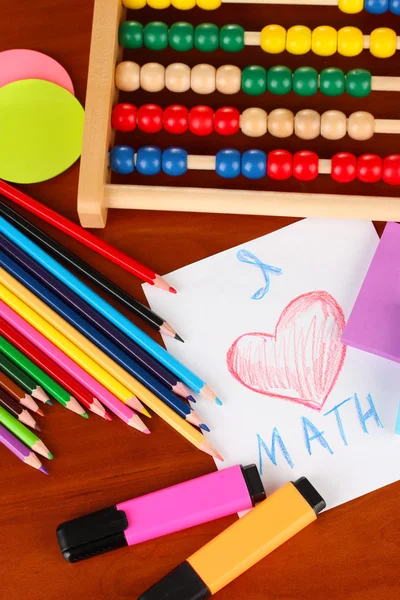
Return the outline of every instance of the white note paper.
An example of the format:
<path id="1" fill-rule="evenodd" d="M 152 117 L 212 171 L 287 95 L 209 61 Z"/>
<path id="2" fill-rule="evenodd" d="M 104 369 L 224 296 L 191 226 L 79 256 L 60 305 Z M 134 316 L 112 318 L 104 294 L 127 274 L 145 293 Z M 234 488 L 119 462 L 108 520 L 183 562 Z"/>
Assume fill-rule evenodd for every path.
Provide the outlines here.
<path id="1" fill-rule="evenodd" d="M 400 365 L 339 344 L 340 337 L 377 246 L 378 236 L 370 222 L 307 219 L 168 274 L 166 279 L 180 291 L 175 297 L 145 284 L 145 292 L 152 308 L 174 326 L 185 340 L 185 345 L 165 337 L 168 350 L 206 381 L 223 401 L 222 408 L 200 398 L 194 407 L 212 431 L 207 436 L 225 458 L 224 464 L 217 461 L 217 467 L 255 463 L 261 471 L 267 493 L 274 491 L 284 483 L 304 475 L 309 478 L 324 498 L 330 508 L 398 480 L 400 476 L 400 437 L 394 434 L 397 410 L 400 398 Z"/>

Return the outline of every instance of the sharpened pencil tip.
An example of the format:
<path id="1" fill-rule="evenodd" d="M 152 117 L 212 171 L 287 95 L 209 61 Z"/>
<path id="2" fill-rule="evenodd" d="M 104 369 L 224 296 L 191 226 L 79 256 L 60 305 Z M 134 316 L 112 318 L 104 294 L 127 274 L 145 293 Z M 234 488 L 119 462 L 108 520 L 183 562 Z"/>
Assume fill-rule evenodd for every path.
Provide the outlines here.
<path id="1" fill-rule="evenodd" d="M 51 452 L 48 452 L 48 458 L 49 460 L 53 460 L 54 457 Z"/>
<path id="2" fill-rule="evenodd" d="M 192 395 L 188 395 L 190 396 L 187 396 L 187 400 L 191 402 L 196 403 L 197 401 Z"/>
<path id="3" fill-rule="evenodd" d="M 112 421 L 112 418 L 106 411 L 104 415 L 105 420 L 106 420 L 110 422 Z"/>
<path id="4" fill-rule="evenodd" d="M 35 423 L 34 427 L 34 431 L 35 430 L 40 432 L 41 430 L 41 429 L 37 423 Z"/>
<path id="5" fill-rule="evenodd" d="M 44 403 L 49 405 L 52 406 L 53 404 L 53 402 L 49 399 Z"/>
<path id="6" fill-rule="evenodd" d="M 148 428 L 147 428 L 143 430 L 143 433 L 147 435 L 152 433 L 151 432 Z"/>
<path id="7" fill-rule="evenodd" d="M 218 406 L 222 406 L 223 404 L 221 400 L 217 397 L 215 401 Z"/>
<path id="8" fill-rule="evenodd" d="M 85 412 L 80 415 L 81 416 L 86 419 L 90 418 L 89 417 L 89 415 Z"/>
<path id="9" fill-rule="evenodd" d="M 38 408 L 36 412 L 36 414 L 37 414 L 42 417 L 46 416 L 45 415 L 45 414 L 42 410 Z"/>
<path id="10" fill-rule="evenodd" d="M 170 286 L 168 291 L 169 291 L 170 293 L 177 294 L 177 290 L 174 287 Z"/>
<path id="11" fill-rule="evenodd" d="M 203 430 L 207 432 L 211 432 L 210 431 L 209 427 L 205 424 L 200 424 L 199 427 Z"/>
<path id="12" fill-rule="evenodd" d="M 176 333 L 174 337 L 174 339 L 175 339 L 183 343 L 185 343 L 184 339 Z"/>
<path id="13" fill-rule="evenodd" d="M 39 472 L 40 471 L 46 475 L 48 475 L 49 474 L 47 470 L 46 470 L 44 466 L 42 466 L 39 468 Z"/>

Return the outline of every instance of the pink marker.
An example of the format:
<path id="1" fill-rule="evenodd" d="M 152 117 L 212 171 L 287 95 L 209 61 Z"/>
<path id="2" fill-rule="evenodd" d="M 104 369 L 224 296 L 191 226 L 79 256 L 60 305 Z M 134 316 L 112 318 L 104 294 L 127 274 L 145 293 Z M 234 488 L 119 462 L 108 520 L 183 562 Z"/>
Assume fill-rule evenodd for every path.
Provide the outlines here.
<path id="1" fill-rule="evenodd" d="M 219 471 L 115 505 L 111 507 L 61 524 L 57 529 L 57 538 L 64 557 L 67 561 L 72 563 L 122 547 L 129 546 L 252 508 L 257 503 L 264 500 L 266 496 L 262 482 L 256 466 L 251 465 L 246 467 L 236 466 Z"/>

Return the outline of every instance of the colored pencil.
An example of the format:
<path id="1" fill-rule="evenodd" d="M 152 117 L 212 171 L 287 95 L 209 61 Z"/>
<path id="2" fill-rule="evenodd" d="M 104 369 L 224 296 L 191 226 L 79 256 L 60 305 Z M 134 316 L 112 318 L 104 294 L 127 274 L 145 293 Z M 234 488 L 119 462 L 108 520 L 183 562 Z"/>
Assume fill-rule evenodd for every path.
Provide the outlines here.
<path id="1" fill-rule="evenodd" d="M 0 233 L 0 246 L 6 253 L 11 261 L 11 265 L 16 263 L 42 283 L 90 323 L 108 337 L 144 368 L 160 381 L 171 391 L 193 402 L 196 400 L 190 395 L 190 390 L 172 373 L 94 309 L 76 294 L 7 238 Z M 3 260 L 4 253 L 0 253 L 0 264 L 5 267 Z M 16 277 L 16 273 L 11 273 Z"/>
<path id="2" fill-rule="evenodd" d="M 42 388 L 36 384 L 34 380 L 0 352 L 0 370 L 6 374 L 24 390 L 36 399 L 42 402 L 51 404 L 49 398 Z"/>
<path id="3" fill-rule="evenodd" d="M 12 433 L 2 425 L 0 423 L 0 442 L 22 461 L 32 467 L 42 472 L 47 475 L 48 473 L 36 455 L 26 446 Z"/>
<path id="4" fill-rule="evenodd" d="M 0 336 L 0 352 L 15 363 L 15 364 L 33 378 L 56 400 L 63 406 L 69 410 L 85 418 L 89 418 L 87 414 L 74 397 L 73 397 L 51 377 L 9 342 L 2 336 Z"/>
<path id="5" fill-rule="evenodd" d="M 0 316 L 0 333 L 12 344 L 26 356 L 32 360 L 37 366 L 41 368 L 51 377 L 64 388 L 70 392 L 74 398 L 81 402 L 87 408 L 99 416 L 107 420 L 111 420 L 111 418 L 97 399 L 92 396 L 89 391 L 62 369 L 52 360 L 43 353 L 33 344 L 12 327 Z"/>
<path id="6" fill-rule="evenodd" d="M 0 406 L 0 423 L 2 424 L 32 450 L 49 459 L 53 459 L 53 456 L 41 440 L 23 424 L 13 417 L 10 413 Z"/>
<path id="7" fill-rule="evenodd" d="M 30 414 L 28 410 L 24 409 L 4 391 L 0 388 L 0 405 L 4 408 L 17 419 L 26 426 L 36 430 L 40 431 L 40 428 Z"/>
<path id="8" fill-rule="evenodd" d="M 130 321 L 126 317 L 93 291 L 48 254 L 0 215 L 0 231 L 36 260 L 54 275 L 109 320 L 154 357 L 172 371 L 193 390 L 202 396 L 219 404 L 223 404 L 205 382 Z"/>
<path id="9" fill-rule="evenodd" d="M 96 380 L 77 364 L 26 320 L 24 316 L 28 317 L 36 324 L 45 325 L 47 331 L 51 331 L 58 340 L 62 340 L 63 336 L 35 312 L 22 302 L 6 288 L 0 284 L 0 290 L 3 294 L 4 302 L 0 300 L 0 307 L 4 319 L 30 341 L 35 344 L 47 355 L 74 377 L 95 395 L 111 411 L 128 425 L 146 433 L 150 433 L 141 420 L 129 407 L 120 401 Z"/>
<path id="10" fill-rule="evenodd" d="M 23 406 L 27 408 L 33 412 L 40 415 L 40 416 L 44 416 L 44 414 L 30 395 L 26 393 L 22 388 L 4 373 L 0 371 L 0 387 L 10 396 Z"/>
<path id="11" fill-rule="evenodd" d="M 176 290 L 172 287 L 159 275 L 153 270 L 145 266 L 112 246 L 106 242 L 98 238 L 85 229 L 25 194 L 4 181 L 0 180 L 0 193 L 20 206 L 78 241 L 137 277 L 143 281 L 160 288 L 176 294 Z"/>
<path id="12" fill-rule="evenodd" d="M 87 263 L 21 215 L 11 208 L 1 203 L 0 208 L 0 213 L 29 237 L 53 255 L 60 259 L 119 301 L 159 332 L 163 334 L 174 338 L 180 341 L 183 341 L 173 328 L 161 317 L 144 304 L 134 298 L 121 288 L 97 271 Z"/>
<path id="13" fill-rule="evenodd" d="M 74 344 L 93 358 L 96 362 L 145 402 L 149 395 L 149 390 L 189 422 L 206 430 L 208 429 L 199 416 L 180 398 L 176 396 L 158 381 L 145 371 L 104 336 L 78 315 L 54 294 L 10 259 L 6 258 L 4 267 L 9 268 L 9 274 L 13 273 L 3 283 L 23 301 L 40 314 L 52 325 L 67 337 Z M 0 251 L 0 261 L 3 255 Z M 14 276 L 18 281 L 13 280 Z"/>

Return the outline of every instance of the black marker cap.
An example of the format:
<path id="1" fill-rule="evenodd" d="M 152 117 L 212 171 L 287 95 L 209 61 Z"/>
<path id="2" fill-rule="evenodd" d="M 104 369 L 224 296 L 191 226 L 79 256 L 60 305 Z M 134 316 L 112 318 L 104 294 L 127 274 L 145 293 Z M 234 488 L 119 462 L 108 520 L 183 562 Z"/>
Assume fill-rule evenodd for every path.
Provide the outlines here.
<path id="1" fill-rule="evenodd" d="M 252 502 L 253 506 L 258 503 L 266 499 L 266 495 L 263 484 L 256 465 L 252 464 L 247 466 L 241 466 L 242 473 L 246 483 Z"/>
<path id="2" fill-rule="evenodd" d="M 138 598 L 138 600 L 205 600 L 211 596 L 211 592 L 196 572 L 188 562 L 184 562 L 151 587 Z"/>
<path id="3" fill-rule="evenodd" d="M 317 515 L 324 509 L 326 508 L 326 503 L 324 500 L 307 478 L 303 477 L 292 483 L 299 492 L 309 504 Z"/>
<path id="4" fill-rule="evenodd" d="M 127 546 L 127 542 L 124 532 L 128 527 L 128 522 L 125 513 L 113 506 L 73 520 L 63 523 L 57 527 L 57 537 L 59 545 L 64 557 L 68 562 L 72 563 L 105 553 L 109 551 Z"/>

